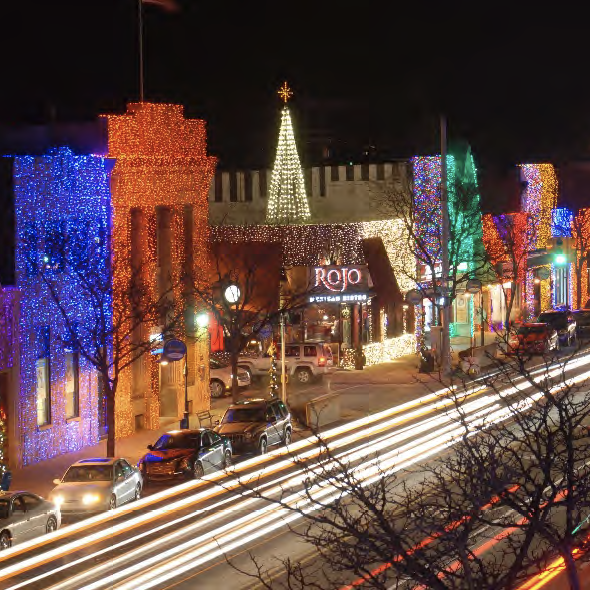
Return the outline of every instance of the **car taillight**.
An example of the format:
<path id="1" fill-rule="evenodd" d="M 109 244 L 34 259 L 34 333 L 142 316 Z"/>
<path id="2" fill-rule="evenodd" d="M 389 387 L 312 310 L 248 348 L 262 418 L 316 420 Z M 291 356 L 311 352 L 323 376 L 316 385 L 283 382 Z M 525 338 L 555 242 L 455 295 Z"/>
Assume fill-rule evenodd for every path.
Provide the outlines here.
<path id="1" fill-rule="evenodd" d="M 326 366 L 326 357 L 319 357 L 318 362 L 318 366 L 322 367 L 325 366 Z"/>

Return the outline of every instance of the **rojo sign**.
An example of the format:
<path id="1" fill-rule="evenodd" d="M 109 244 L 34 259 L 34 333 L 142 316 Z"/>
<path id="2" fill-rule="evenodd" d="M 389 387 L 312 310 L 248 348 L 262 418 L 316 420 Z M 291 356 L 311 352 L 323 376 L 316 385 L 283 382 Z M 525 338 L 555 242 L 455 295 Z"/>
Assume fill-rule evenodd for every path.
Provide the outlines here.
<path id="1" fill-rule="evenodd" d="M 366 266 L 361 265 L 349 266 L 328 266 L 314 267 L 312 281 L 312 289 L 316 292 L 344 293 L 349 292 L 365 292 L 368 288 L 368 270 Z"/>

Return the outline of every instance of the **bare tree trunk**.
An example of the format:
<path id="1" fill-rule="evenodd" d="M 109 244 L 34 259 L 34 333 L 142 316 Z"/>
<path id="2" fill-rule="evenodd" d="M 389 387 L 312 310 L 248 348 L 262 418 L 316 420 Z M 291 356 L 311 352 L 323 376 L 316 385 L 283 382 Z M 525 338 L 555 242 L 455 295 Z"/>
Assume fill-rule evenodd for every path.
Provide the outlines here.
<path id="1" fill-rule="evenodd" d="M 578 573 L 575 562 L 571 553 L 571 551 L 566 551 L 564 555 L 564 559 L 569 586 L 571 590 L 580 590 L 580 582 Z"/>
<path id="2" fill-rule="evenodd" d="M 514 302 L 516 289 L 511 288 L 511 292 L 509 300 L 506 307 L 505 325 L 507 330 L 510 324 L 510 320 L 511 312 L 513 305 Z M 515 284 L 516 287 L 516 281 L 514 284 Z"/>
<path id="3" fill-rule="evenodd" d="M 107 443 L 107 457 L 115 457 L 115 399 L 114 392 L 110 386 L 107 386 L 106 397 Z"/>
<path id="4" fill-rule="evenodd" d="M 238 382 L 237 378 L 238 366 L 238 361 L 239 351 L 235 339 L 232 340 L 231 359 L 232 387 L 232 402 L 235 403 L 240 400 L 239 393 Z"/>

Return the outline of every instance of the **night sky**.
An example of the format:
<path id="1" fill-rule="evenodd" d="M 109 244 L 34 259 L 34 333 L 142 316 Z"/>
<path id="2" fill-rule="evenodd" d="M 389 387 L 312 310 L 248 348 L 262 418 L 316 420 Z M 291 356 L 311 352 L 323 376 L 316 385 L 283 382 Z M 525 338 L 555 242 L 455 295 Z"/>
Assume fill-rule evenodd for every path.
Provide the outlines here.
<path id="1" fill-rule="evenodd" d="M 360 160 L 366 147 L 372 144 L 382 157 L 402 157 L 437 150 L 439 113 L 444 112 L 449 119 L 449 137 L 469 141 L 483 175 L 491 175 L 521 161 L 558 161 L 586 156 L 590 143 L 590 97 L 588 77 L 590 51 L 584 19 L 568 13 L 561 22 L 558 6 L 545 14 L 541 9 L 525 11 L 492 3 L 484 10 L 476 3 L 374 2 L 245 2 L 176 0 L 181 10 L 172 15 L 154 6 L 145 6 L 146 99 L 184 103 L 188 115 L 204 118 L 208 124 L 210 153 L 219 156 L 221 168 L 272 165 L 281 106 L 275 90 L 285 78 L 295 91 L 292 107 L 303 164 L 319 164 L 323 145 L 332 145 L 334 158 Z M 137 0 L 15 0 L 2 4 L 0 124 L 94 119 L 98 113 L 123 111 L 126 102 L 138 98 Z"/>

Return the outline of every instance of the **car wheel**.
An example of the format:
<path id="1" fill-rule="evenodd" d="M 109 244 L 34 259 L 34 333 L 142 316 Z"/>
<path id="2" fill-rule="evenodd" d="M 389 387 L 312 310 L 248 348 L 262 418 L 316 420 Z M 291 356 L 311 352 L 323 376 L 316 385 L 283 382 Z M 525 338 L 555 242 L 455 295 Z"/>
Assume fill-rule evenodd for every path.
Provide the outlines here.
<path id="1" fill-rule="evenodd" d="M 7 531 L 3 531 L 0 535 L 0 550 L 4 550 L 10 548 L 12 544 L 12 540 L 10 535 Z"/>
<path id="2" fill-rule="evenodd" d="M 223 383 L 217 380 L 212 380 L 210 383 L 210 393 L 212 398 L 219 398 L 223 397 L 225 390 Z"/>
<path id="3" fill-rule="evenodd" d="M 197 461 L 197 462 L 194 463 L 193 470 L 193 476 L 195 479 L 199 479 L 203 477 L 204 475 L 204 471 L 203 467 L 201 463 Z"/>
<path id="4" fill-rule="evenodd" d="M 135 488 L 134 501 L 136 501 L 140 500 L 142 491 L 141 485 L 138 483 Z"/>
<path id="5" fill-rule="evenodd" d="M 46 533 L 48 534 L 53 532 L 58 529 L 57 528 L 57 523 L 56 519 L 52 516 L 48 520 L 46 524 Z"/>
<path id="6" fill-rule="evenodd" d="M 284 444 L 288 446 L 289 445 L 291 444 L 292 438 L 292 433 L 291 428 L 287 428 L 285 431 L 284 440 Z"/>
<path id="7" fill-rule="evenodd" d="M 113 494 L 112 494 L 109 501 L 109 510 L 114 510 L 117 506 L 117 500 L 115 495 Z"/>
<path id="8" fill-rule="evenodd" d="M 232 458 L 232 454 L 230 450 L 229 449 L 225 451 L 224 456 L 224 461 L 223 465 L 224 469 L 228 469 L 232 464 L 233 463 Z"/>
<path id="9" fill-rule="evenodd" d="M 258 453 L 259 455 L 263 455 L 267 453 L 268 445 L 267 439 L 265 438 L 261 438 L 259 442 L 258 449 Z"/>
<path id="10" fill-rule="evenodd" d="M 296 370 L 296 378 L 299 384 L 307 384 L 311 382 L 312 376 L 311 372 L 309 369 L 305 368 L 301 368 Z"/>

